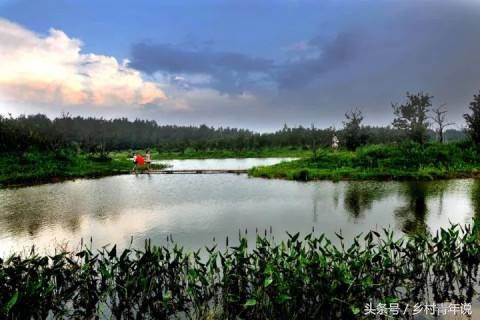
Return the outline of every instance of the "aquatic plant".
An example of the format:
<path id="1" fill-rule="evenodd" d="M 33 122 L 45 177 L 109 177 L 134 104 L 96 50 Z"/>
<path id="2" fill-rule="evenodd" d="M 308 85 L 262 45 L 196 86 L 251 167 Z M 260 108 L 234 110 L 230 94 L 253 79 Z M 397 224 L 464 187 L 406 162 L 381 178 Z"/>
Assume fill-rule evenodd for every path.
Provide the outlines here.
<path id="1" fill-rule="evenodd" d="M 94 250 L 85 246 L 78 253 L 64 252 L 48 256 L 40 255 L 33 250 L 27 255 L 15 254 L 0 262 L 0 317 L 14 319 L 44 318 L 49 317 L 74 319 L 109 318 L 120 319 L 142 318 L 233 319 L 348 319 L 366 318 L 363 312 L 366 303 L 397 303 L 401 306 L 418 302 L 471 302 L 475 296 L 480 259 L 480 226 L 475 225 L 453 225 L 434 234 L 425 233 L 397 238 L 391 230 L 373 231 L 345 241 L 340 233 L 334 243 L 323 235 L 310 234 L 301 239 L 299 234 L 290 235 L 287 241 L 276 243 L 266 232 L 258 237 L 254 246 L 250 247 L 242 234 L 238 246 L 227 246 L 223 251 L 215 246 L 204 251 L 188 252 L 174 244 L 158 247 L 146 241 L 142 250 L 130 248 L 117 253 L 117 247 Z M 403 317 L 411 318 L 412 314 L 407 312 Z"/>

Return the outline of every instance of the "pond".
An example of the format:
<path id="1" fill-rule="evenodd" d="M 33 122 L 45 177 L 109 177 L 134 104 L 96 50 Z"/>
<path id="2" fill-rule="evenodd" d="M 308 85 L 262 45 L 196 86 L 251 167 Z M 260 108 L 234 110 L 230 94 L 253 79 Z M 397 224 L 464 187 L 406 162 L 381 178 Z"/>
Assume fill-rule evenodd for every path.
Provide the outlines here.
<path id="1" fill-rule="evenodd" d="M 141 247 L 147 237 L 155 244 L 162 245 L 167 243 L 167 237 L 188 248 L 195 249 L 216 244 L 224 247 L 226 236 L 232 245 L 238 241 L 239 231 L 254 240 L 256 232 L 272 234 L 275 239 L 285 239 L 287 231 L 305 234 L 312 231 L 333 237 L 335 232 L 340 232 L 347 238 L 369 230 L 388 226 L 404 234 L 426 229 L 434 231 L 453 223 L 469 223 L 475 215 L 480 216 L 480 181 L 471 179 L 428 182 L 335 182 L 325 181 L 304 183 L 298 182 L 252 178 L 242 174 L 146 175 L 117 176 L 93 180 L 82 180 L 13 189 L 0 189 L 0 256 L 15 251 L 27 250 L 34 244 L 38 252 L 47 251 L 60 247 L 78 248 L 82 238 L 96 247 L 115 243 L 122 248 L 132 245 Z M 176 160 L 168 162 L 176 169 L 220 168 L 225 169 L 243 169 L 256 165 L 276 163 L 282 159 L 226 159 L 222 160 Z"/>

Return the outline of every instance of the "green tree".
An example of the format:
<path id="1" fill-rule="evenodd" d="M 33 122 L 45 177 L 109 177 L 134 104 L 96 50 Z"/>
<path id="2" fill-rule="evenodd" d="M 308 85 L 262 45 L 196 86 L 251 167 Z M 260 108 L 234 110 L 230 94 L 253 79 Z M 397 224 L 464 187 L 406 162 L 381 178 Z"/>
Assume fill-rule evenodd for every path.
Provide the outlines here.
<path id="1" fill-rule="evenodd" d="M 410 139 L 418 143 L 422 144 L 426 143 L 429 124 L 427 120 L 429 110 L 432 105 L 431 101 L 433 97 L 427 94 L 422 92 L 415 94 L 407 93 L 407 102 L 401 105 L 393 104 L 392 105 L 394 112 L 395 118 L 392 124 L 396 128 L 405 132 Z"/>
<path id="2" fill-rule="evenodd" d="M 473 100 L 470 104 L 469 109 L 471 110 L 471 114 L 464 114 L 464 118 L 467 124 L 469 133 L 472 139 L 475 144 L 480 144 L 480 94 L 474 95 Z"/>
<path id="3" fill-rule="evenodd" d="M 346 119 L 343 123 L 344 127 L 343 131 L 343 135 L 345 142 L 345 146 L 350 150 L 354 150 L 358 147 L 366 143 L 367 139 L 367 136 L 362 126 L 363 116 L 361 111 L 357 108 L 353 111 L 344 114 Z"/>

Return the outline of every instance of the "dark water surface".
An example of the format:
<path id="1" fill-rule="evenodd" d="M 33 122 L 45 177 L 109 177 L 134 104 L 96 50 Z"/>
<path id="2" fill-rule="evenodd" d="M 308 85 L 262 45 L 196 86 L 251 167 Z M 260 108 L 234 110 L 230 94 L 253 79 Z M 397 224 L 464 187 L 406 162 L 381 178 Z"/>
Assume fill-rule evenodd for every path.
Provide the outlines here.
<path id="1" fill-rule="evenodd" d="M 307 233 L 314 229 L 317 234 L 323 232 L 330 236 L 340 231 L 346 238 L 373 229 L 388 226 L 401 232 L 408 233 L 426 229 L 434 231 L 451 223 L 469 223 L 475 215 L 480 216 L 480 181 L 471 179 L 428 182 L 311 182 L 307 183 L 249 178 L 245 175 L 221 174 L 217 175 L 128 175 L 111 177 L 95 180 L 81 180 L 15 189 L 0 189 L 0 256 L 35 245 L 40 252 L 60 246 L 79 247 L 81 237 L 88 242 L 91 236 L 95 247 L 116 243 L 121 247 L 129 246 L 132 236 L 134 246 L 142 246 L 145 238 L 151 238 L 154 244 L 165 244 L 167 236 L 171 235 L 176 242 L 189 248 L 197 248 L 217 243 L 223 246 L 228 235 L 232 245 L 238 240 L 239 228 L 244 233 L 247 228 L 248 237 L 254 238 L 256 230 L 262 233 L 271 229 L 276 240 L 285 238 L 285 231 Z M 279 162 L 278 159 L 229 159 L 221 160 L 187 160 L 170 162 L 176 168 L 197 168 L 201 167 L 239 169 L 259 164 Z"/>

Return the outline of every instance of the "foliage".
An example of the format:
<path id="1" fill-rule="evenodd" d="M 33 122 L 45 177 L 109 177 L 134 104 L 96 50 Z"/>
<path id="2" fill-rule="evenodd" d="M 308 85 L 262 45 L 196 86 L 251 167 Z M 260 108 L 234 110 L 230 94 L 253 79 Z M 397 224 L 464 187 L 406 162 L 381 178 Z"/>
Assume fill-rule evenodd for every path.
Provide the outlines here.
<path id="1" fill-rule="evenodd" d="M 395 118 L 393 122 L 393 126 L 406 132 L 410 139 L 418 143 L 422 144 L 427 141 L 427 135 L 429 124 L 427 120 L 428 116 L 427 115 L 432 104 L 431 100 L 433 97 L 421 92 L 416 94 L 407 93 L 407 103 L 400 105 L 393 104 L 392 106 L 394 110 Z"/>
<path id="2" fill-rule="evenodd" d="M 107 120 L 103 119 L 64 116 L 51 120 L 43 115 L 31 115 L 12 118 L 0 117 L 0 152 L 13 152 L 22 153 L 33 147 L 41 151 L 53 151 L 66 148 L 104 155 L 109 151 L 119 151 L 151 148 L 153 150 L 157 149 L 160 153 L 182 153 L 188 150 L 199 153 L 208 152 L 214 153 L 227 151 L 236 153 L 253 152 L 258 150 L 283 149 L 312 150 L 313 146 L 320 147 L 330 146 L 332 136 L 334 132 L 334 128 L 319 129 L 314 127 L 306 128 L 301 126 L 294 128 L 285 127 L 275 132 L 265 133 L 259 133 L 244 129 L 228 128 L 214 128 L 203 125 L 198 127 L 190 126 L 160 126 L 154 121 L 135 120 L 130 122 L 127 118 Z M 399 142 L 406 139 L 400 130 L 388 127 L 376 127 L 364 126 L 362 130 L 361 142 L 372 143 L 390 143 Z M 339 129 L 336 133 L 344 140 L 344 131 Z M 458 131 L 452 134 L 461 135 Z"/>
<path id="3" fill-rule="evenodd" d="M 292 148 L 262 148 L 247 150 L 232 150 L 226 149 L 204 150 L 199 150 L 188 148 L 184 150 L 175 152 L 176 151 L 164 151 L 160 149 L 152 154 L 156 159 L 213 159 L 236 158 L 257 158 L 280 157 L 309 157 L 313 154 L 311 150 L 291 147 Z"/>
<path id="4" fill-rule="evenodd" d="M 189 319 L 348 319 L 362 318 L 365 304 L 397 302 L 403 307 L 419 301 L 469 303 L 475 296 L 474 287 L 477 281 L 480 258 L 480 241 L 478 225 L 466 226 L 452 225 L 448 230 L 442 229 L 434 235 L 427 233 L 397 239 L 391 231 L 383 230 L 382 235 L 375 231 L 355 237 L 348 246 L 339 233 L 336 245 L 322 235 L 309 234 L 301 240 L 299 234 L 289 235 L 288 241 L 275 244 L 268 236 L 257 236 L 255 248 L 249 248 L 246 239 L 241 238 L 238 246 L 225 249 L 207 248 L 203 259 L 200 252 L 188 253 L 178 246 L 154 247 L 147 240 L 143 250 L 128 249 L 118 253 L 115 247 L 96 252 L 86 247 L 76 253 L 64 252 L 48 256 L 37 255 L 33 249 L 28 256 L 13 255 L 0 262 L 0 316 L 14 319 L 45 318 L 50 315 L 56 318 L 80 319 L 91 318 L 152 318 L 163 319 L 177 317 Z"/>
<path id="5" fill-rule="evenodd" d="M 124 173 L 128 173 L 133 167 L 132 161 L 128 159 L 128 154 L 113 154 L 113 157 L 106 157 L 84 153 L 79 153 L 75 152 L 70 149 L 62 149 L 55 151 L 39 151 L 31 149 L 20 154 L 16 153 L 0 153 L 0 186 L 10 185 L 42 183 L 82 177 L 98 177 Z"/>
<path id="6" fill-rule="evenodd" d="M 27 117 L 11 118 L 5 118 L 0 115 L 0 152 L 8 151 L 23 152 L 29 148 L 36 147 L 50 151 L 63 145 L 63 140 L 60 134 L 52 129 L 51 126 L 52 122 L 44 115 L 34 115 Z"/>
<path id="7" fill-rule="evenodd" d="M 464 114 L 464 118 L 467 124 L 468 130 L 472 140 L 478 145 L 480 145 L 480 92 L 478 95 L 474 95 L 473 100 L 470 104 L 469 108 L 472 114 Z"/>
<path id="8" fill-rule="evenodd" d="M 411 142 L 405 142 L 400 144 L 380 145 L 368 145 L 357 149 L 356 152 L 346 151 L 331 152 L 328 148 L 317 153 L 316 157 L 281 163 L 277 165 L 253 168 L 248 174 L 256 177 L 279 178 L 298 180 L 333 179 L 426 179 L 464 177 L 478 175 L 478 168 L 480 164 L 480 150 L 475 146 L 467 142 L 453 143 L 446 144 L 434 143 L 423 145 Z"/>
<path id="9" fill-rule="evenodd" d="M 365 144 L 368 137 L 362 125 L 363 117 L 362 112 L 358 109 L 357 109 L 345 114 L 346 120 L 342 123 L 344 124 L 343 137 L 345 141 L 346 148 L 349 150 L 354 150 L 358 147 Z"/>

